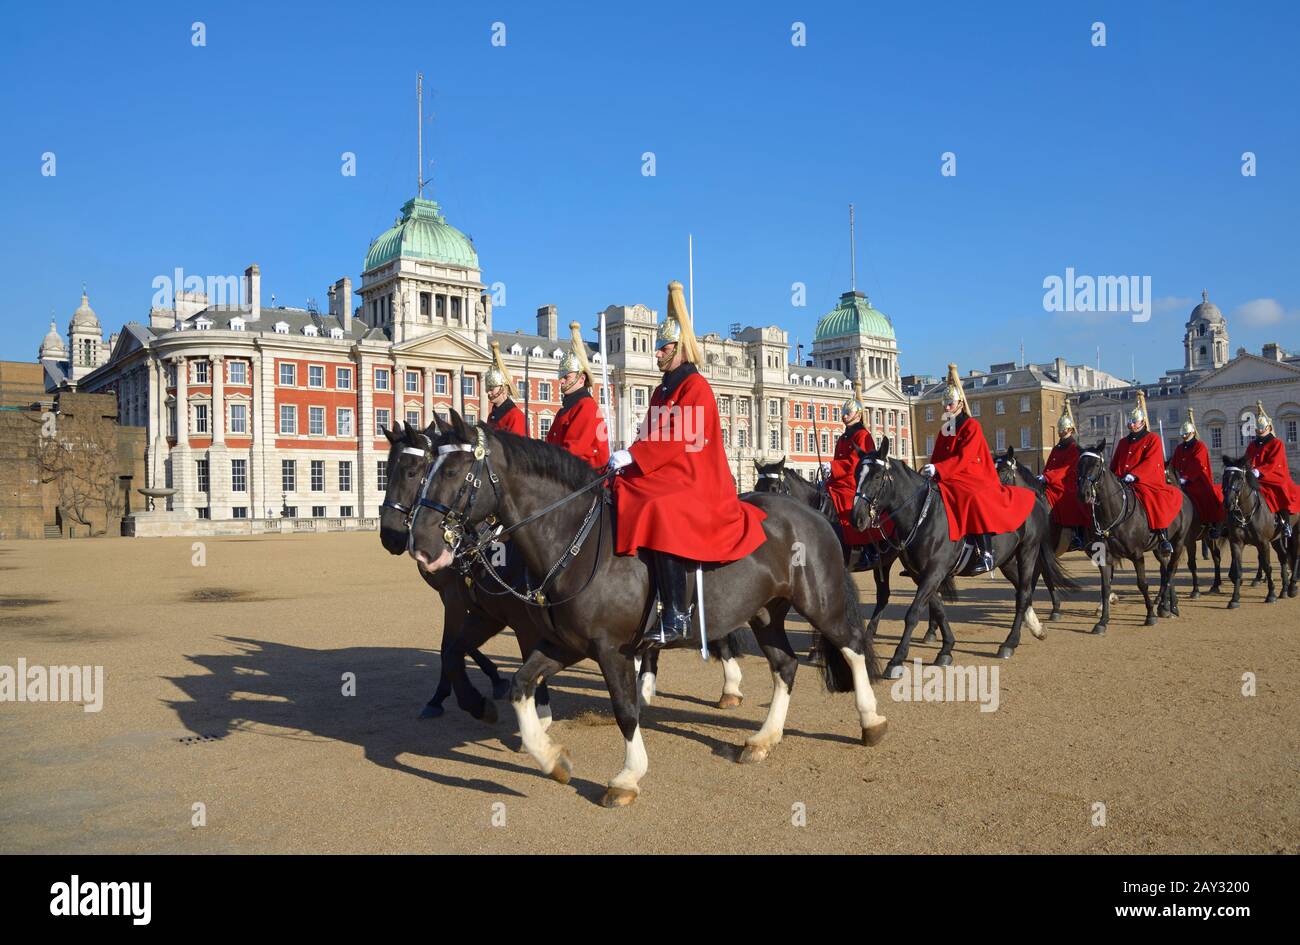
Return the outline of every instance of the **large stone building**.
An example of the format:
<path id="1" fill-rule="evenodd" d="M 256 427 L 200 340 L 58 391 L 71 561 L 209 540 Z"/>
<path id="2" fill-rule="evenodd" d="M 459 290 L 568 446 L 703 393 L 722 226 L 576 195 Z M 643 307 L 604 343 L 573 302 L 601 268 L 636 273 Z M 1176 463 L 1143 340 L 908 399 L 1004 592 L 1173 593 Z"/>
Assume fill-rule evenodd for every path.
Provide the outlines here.
<path id="1" fill-rule="evenodd" d="M 492 297 L 485 287 L 476 250 L 469 238 L 447 222 L 435 202 L 418 197 L 406 202 L 394 224 L 370 243 L 354 302 L 352 281 L 345 276 L 329 287 L 327 311 L 263 304 L 260 268 L 250 265 L 233 299 L 211 299 L 201 291 L 176 291 L 168 306 L 151 308 L 146 322 L 129 321 L 107 340 L 85 293 L 69 325 L 69 345 L 52 325 L 38 351 L 47 390 L 112 393 L 124 424 L 144 427 L 147 443 L 146 486 L 171 493 L 165 501 L 192 532 L 370 527 L 386 489 L 387 426 L 404 420 L 421 426 L 453 407 L 475 420 L 488 411 L 482 384 L 494 339 L 519 385 L 532 436 L 544 436 L 562 401 L 555 372 L 570 335 L 554 305 L 539 308 L 536 334 L 494 331 Z M 840 404 L 852 393 L 852 378 L 862 382 L 874 432 L 909 439 L 908 403 L 898 388 L 898 352 L 892 324 L 859 293 L 851 292 L 819 324 L 811 358 L 803 365 L 791 364 L 788 334 L 776 326 L 736 329 L 727 337 L 703 334 L 704 372 L 717 393 L 726 448 L 740 489 L 753 487 L 755 461 L 786 455 L 793 467 L 811 472 L 833 452 Z M 659 313 L 643 305 L 606 307 L 612 440 L 617 447 L 632 441 L 660 377 L 653 355 Z M 588 320 L 589 354 L 598 375 L 603 367 L 593 340 L 598 319 Z"/>
<path id="2" fill-rule="evenodd" d="M 1157 381 L 1081 396 L 1075 410 L 1085 439 L 1106 437 L 1111 443 L 1126 433 L 1125 415 L 1132 406 L 1139 386 L 1146 396 L 1153 430 L 1163 430 L 1167 456 L 1180 440 L 1179 430 L 1189 407 L 1193 409 L 1200 437 L 1208 447 L 1216 476 L 1220 473 L 1223 456 L 1240 457 L 1252 435 L 1257 400 L 1275 422 L 1275 434 L 1284 442 L 1293 479 L 1300 474 L 1300 355 L 1288 354 L 1278 343 L 1266 343 L 1258 356 L 1240 348 L 1230 358 L 1227 320 L 1204 291 L 1201 302 L 1193 309 L 1184 328 L 1184 367 L 1171 370 Z"/>

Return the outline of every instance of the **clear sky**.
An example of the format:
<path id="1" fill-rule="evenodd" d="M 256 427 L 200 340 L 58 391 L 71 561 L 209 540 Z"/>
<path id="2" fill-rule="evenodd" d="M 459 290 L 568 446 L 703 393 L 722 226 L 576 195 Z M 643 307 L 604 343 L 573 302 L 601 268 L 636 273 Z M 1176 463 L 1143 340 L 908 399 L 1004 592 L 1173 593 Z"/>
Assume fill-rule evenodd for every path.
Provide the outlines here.
<path id="1" fill-rule="evenodd" d="M 366 248 L 416 189 L 414 74 L 424 71 L 433 197 L 477 246 L 486 283 L 505 283 L 507 305 L 496 310 L 496 329 L 535 328 L 534 310 L 545 302 L 586 323 L 605 305 L 642 302 L 663 311 L 668 279 L 686 277 L 686 234 L 694 233 L 699 330 L 778 323 L 803 342 L 849 284 L 847 203 L 857 205 L 858 287 L 895 322 L 905 373 L 940 373 L 949 359 L 968 369 L 1019 357 L 1094 362 L 1127 377 L 1132 357 L 1144 380 L 1181 363 L 1181 327 L 1203 287 L 1230 318 L 1231 345 L 1300 347 L 1300 283 L 1296 226 L 1300 197 L 1300 111 L 1297 107 L 1300 4 L 1290 2 L 786 3 L 389 3 L 106 4 L 92 11 L 54 1 L 11 9 L 0 35 L 0 273 L 7 296 L 0 319 L 0 359 L 33 360 L 52 310 L 64 334 L 84 280 L 106 330 L 147 317 L 154 278 L 178 267 L 206 278 L 261 264 L 264 298 L 300 306 L 345 274 L 358 282 Z M 1043 280 L 1070 267 L 1080 274 L 1150 276 L 1155 314 L 1143 325 L 1122 314 L 1046 313 Z M 807 306 L 791 306 L 794 282 L 807 284 Z M 1257 176 L 1242 176 L 1244 151 L 1256 154 Z M 941 175 L 943 152 L 956 154 L 956 176 Z M 346 151 L 356 153 L 356 177 L 340 173 Z M 206 24 L 206 46 L 192 45 L 193 22 Z M 42 176 L 43 153 L 56 154 L 56 176 Z M 806 46 L 792 45 L 794 22 L 806 24 Z M 655 177 L 642 175 L 645 151 L 655 152 Z M 505 23 L 505 46 L 493 46 L 493 22 Z M 1106 24 L 1105 47 L 1093 46 L 1095 21 Z"/>

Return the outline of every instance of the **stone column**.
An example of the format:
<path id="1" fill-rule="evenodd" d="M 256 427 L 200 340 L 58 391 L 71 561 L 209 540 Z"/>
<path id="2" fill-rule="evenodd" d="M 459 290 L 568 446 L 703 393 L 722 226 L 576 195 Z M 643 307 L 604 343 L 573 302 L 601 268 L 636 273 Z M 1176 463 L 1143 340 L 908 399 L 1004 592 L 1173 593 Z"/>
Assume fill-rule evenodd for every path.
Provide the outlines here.
<path id="1" fill-rule="evenodd" d="M 423 421 L 426 427 L 433 421 L 434 414 L 433 409 L 433 370 L 425 365 L 421 370 L 423 389 Z"/>
<path id="2" fill-rule="evenodd" d="M 355 479 L 358 518 L 365 518 L 372 508 L 376 513 L 383 494 L 377 491 L 376 466 L 377 458 L 373 449 L 374 402 L 373 397 L 373 364 L 366 361 L 362 352 L 356 352 L 357 401 L 355 431 L 357 438 L 357 467 Z"/>
<path id="3" fill-rule="evenodd" d="M 212 387 L 212 406 L 211 410 L 212 438 L 214 446 L 224 446 L 225 437 L 224 388 L 224 357 L 215 354 L 211 357 Z"/>
<path id="4" fill-rule="evenodd" d="M 147 409 L 149 431 L 148 435 L 149 451 L 149 485 L 155 488 L 165 488 L 165 460 L 168 449 L 166 439 L 167 434 L 165 381 L 163 364 L 160 358 L 151 356 L 148 363 L 149 397 Z"/>
<path id="5" fill-rule="evenodd" d="M 190 493 L 190 468 L 191 456 L 189 446 L 187 360 L 178 354 L 169 361 L 174 366 L 176 377 L 175 398 L 176 442 L 171 452 L 172 486 L 176 491 L 172 501 L 174 510 L 190 510 L 195 506 L 194 498 Z"/>

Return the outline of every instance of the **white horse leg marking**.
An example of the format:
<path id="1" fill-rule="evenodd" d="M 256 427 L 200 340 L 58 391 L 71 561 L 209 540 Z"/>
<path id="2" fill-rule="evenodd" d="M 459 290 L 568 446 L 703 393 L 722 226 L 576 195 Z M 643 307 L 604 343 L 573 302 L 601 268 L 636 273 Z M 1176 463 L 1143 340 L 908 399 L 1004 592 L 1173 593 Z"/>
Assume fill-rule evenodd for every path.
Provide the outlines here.
<path id="1" fill-rule="evenodd" d="M 516 712 L 521 737 L 524 747 L 537 762 L 545 774 L 550 775 L 555 767 L 562 750 L 550 740 L 537 714 L 534 696 L 529 696 L 511 704 Z"/>
<path id="2" fill-rule="evenodd" d="M 739 661 L 733 657 L 722 660 L 724 678 L 723 695 L 732 695 L 743 698 L 743 694 L 740 687 L 742 676 Z"/>
<path id="3" fill-rule="evenodd" d="M 760 760 L 781 740 L 790 699 L 790 692 L 780 673 L 772 672 L 774 687 L 769 712 L 761 729 L 745 741 L 755 760 Z"/>
<path id="4" fill-rule="evenodd" d="M 553 720 L 551 708 L 549 704 L 537 706 L 537 712 L 540 724 L 543 731 L 548 730 Z"/>
<path id="5" fill-rule="evenodd" d="M 650 705 L 656 694 L 656 674 L 652 672 L 645 672 L 640 678 L 639 696 L 641 704 L 646 706 Z"/>
<path id="6" fill-rule="evenodd" d="M 1031 605 L 1026 612 L 1026 624 L 1032 635 L 1036 638 L 1041 640 L 1045 638 L 1045 634 L 1043 630 L 1041 622 L 1033 607 Z"/>
<path id="7" fill-rule="evenodd" d="M 639 792 L 638 782 L 647 773 L 648 761 L 639 724 L 635 729 L 632 738 L 625 742 L 626 747 L 624 768 L 609 782 L 609 787 L 635 792 Z"/>
<path id="8" fill-rule="evenodd" d="M 841 650 L 849 664 L 853 677 L 856 704 L 859 712 L 862 728 L 868 730 L 885 723 L 886 717 L 877 713 L 877 703 L 870 683 L 865 656 L 843 646 Z"/>

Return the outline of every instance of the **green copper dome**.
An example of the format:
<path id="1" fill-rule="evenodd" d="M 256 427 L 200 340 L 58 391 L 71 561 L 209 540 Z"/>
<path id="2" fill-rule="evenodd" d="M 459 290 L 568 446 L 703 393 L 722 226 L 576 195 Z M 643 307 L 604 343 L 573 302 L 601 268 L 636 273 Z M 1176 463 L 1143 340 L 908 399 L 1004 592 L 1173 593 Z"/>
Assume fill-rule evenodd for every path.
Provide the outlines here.
<path id="1" fill-rule="evenodd" d="M 468 237 L 445 221 L 436 202 L 420 198 L 412 198 L 402 206 L 400 219 L 390 228 L 373 241 L 368 251 L 363 271 L 368 271 L 400 257 L 414 258 L 474 269 L 479 269 L 477 253 Z"/>
<path id="2" fill-rule="evenodd" d="M 871 306 L 867 297 L 862 292 L 847 292 L 840 296 L 840 304 L 819 321 L 815 333 L 815 342 L 841 337 L 862 334 L 882 338 L 895 339 L 895 334 L 892 324 L 886 315 Z"/>

